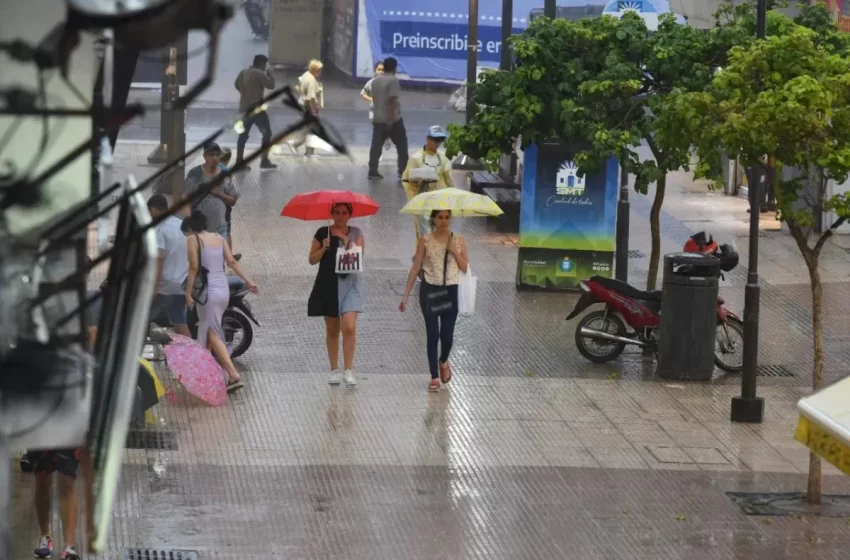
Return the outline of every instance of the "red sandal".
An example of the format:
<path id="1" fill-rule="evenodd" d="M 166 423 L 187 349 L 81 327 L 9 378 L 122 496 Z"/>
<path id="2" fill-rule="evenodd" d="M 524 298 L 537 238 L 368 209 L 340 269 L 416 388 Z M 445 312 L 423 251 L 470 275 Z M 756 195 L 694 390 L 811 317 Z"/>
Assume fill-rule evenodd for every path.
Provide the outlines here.
<path id="1" fill-rule="evenodd" d="M 435 393 L 439 392 L 441 387 L 439 379 L 432 379 L 428 387 L 429 392 Z"/>

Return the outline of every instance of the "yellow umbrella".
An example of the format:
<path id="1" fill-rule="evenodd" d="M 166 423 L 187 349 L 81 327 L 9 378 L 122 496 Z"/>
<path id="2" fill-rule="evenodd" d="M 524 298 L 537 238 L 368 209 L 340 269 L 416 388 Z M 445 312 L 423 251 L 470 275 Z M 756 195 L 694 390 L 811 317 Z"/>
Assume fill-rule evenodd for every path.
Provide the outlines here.
<path id="1" fill-rule="evenodd" d="M 414 197 L 402 208 L 401 213 L 419 215 L 427 215 L 436 210 L 441 211 L 446 210 L 451 211 L 453 217 L 490 217 L 501 216 L 503 212 L 492 199 L 486 196 L 455 188 L 447 188 L 422 193 Z"/>

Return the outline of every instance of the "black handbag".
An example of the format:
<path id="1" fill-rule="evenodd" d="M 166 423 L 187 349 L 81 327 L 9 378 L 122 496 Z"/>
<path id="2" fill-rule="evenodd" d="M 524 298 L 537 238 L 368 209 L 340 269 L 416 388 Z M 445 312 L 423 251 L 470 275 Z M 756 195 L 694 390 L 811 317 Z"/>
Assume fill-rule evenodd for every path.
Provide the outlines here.
<path id="1" fill-rule="evenodd" d="M 449 288 L 446 284 L 447 271 L 449 250 L 447 245 L 444 258 L 443 285 L 433 285 L 422 280 L 420 287 L 422 294 L 422 310 L 424 315 L 429 316 L 439 316 L 446 313 L 452 312 L 455 308 L 456 304 L 451 295 Z M 449 244 L 453 241 L 453 234 L 450 234 Z"/>
<path id="2" fill-rule="evenodd" d="M 202 265 L 202 250 L 203 244 L 199 236 L 195 235 L 198 242 L 198 271 L 195 277 L 194 285 L 191 294 L 196 303 L 203 305 L 207 303 L 208 270 Z M 183 283 L 183 289 L 186 289 L 188 278 Z"/>

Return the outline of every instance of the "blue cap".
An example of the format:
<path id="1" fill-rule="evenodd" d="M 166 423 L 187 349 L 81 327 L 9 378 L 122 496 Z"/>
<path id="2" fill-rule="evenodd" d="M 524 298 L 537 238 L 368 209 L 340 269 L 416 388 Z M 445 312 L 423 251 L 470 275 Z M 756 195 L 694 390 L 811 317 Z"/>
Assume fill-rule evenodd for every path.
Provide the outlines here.
<path id="1" fill-rule="evenodd" d="M 446 130 L 442 126 L 436 125 L 430 127 L 428 133 L 428 137 L 436 139 L 444 139 L 448 137 Z"/>

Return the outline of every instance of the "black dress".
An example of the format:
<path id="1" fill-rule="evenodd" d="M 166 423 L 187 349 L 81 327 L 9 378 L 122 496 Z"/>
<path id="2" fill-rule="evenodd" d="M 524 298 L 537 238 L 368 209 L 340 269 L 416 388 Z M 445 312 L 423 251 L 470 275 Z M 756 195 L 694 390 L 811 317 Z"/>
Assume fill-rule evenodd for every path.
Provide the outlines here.
<path id="1" fill-rule="evenodd" d="M 337 249 L 343 246 L 343 240 L 336 236 L 332 236 L 329 249 L 325 253 L 319 263 L 319 267 L 308 302 L 308 317 L 338 317 L 347 312 L 362 312 L 362 299 L 360 289 L 360 274 L 337 274 L 335 270 L 335 260 Z M 350 243 L 354 243 L 363 235 L 358 227 L 349 227 L 348 235 Z M 328 226 L 317 229 L 314 239 L 321 243 L 328 237 Z"/>

